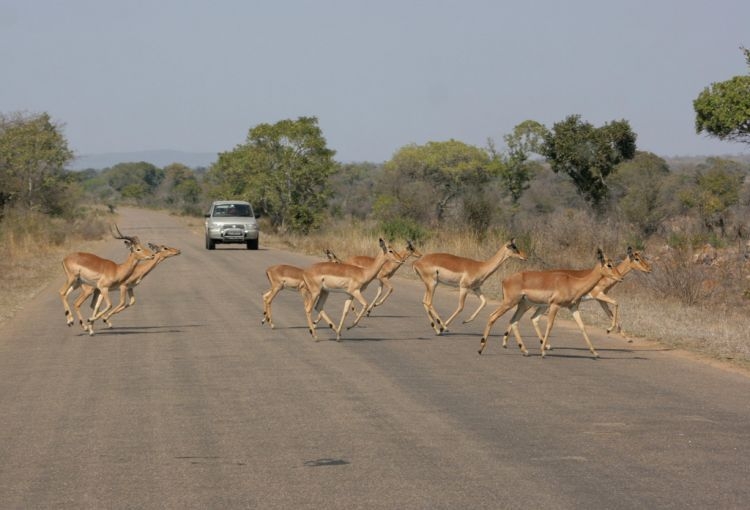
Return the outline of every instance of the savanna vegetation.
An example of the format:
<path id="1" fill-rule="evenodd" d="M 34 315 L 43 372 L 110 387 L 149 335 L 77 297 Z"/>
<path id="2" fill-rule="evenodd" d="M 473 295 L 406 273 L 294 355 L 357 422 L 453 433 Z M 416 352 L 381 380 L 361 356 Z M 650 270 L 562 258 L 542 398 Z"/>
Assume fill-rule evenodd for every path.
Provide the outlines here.
<path id="1" fill-rule="evenodd" d="M 669 159 L 637 149 L 637 135 L 623 118 L 596 127 L 575 113 L 548 127 L 531 119 L 520 123 L 511 131 L 479 148 L 454 139 L 402 146 L 385 162 L 337 162 L 315 117 L 301 117 L 250 127 L 245 143 L 221 153 L 211 168 L 189 168 L 179 163 L 160 168 L 146 162 L 122 163 L 109 168 L 73 172 L 65 169 L 74 156 L 59 126 L 47 114 L 0 114 L 0 267 L 6 281 L 12 275 L 28 287 L 12 282 L 0 294 L 1 318 L 10 315 L 8 296 L 29 293 L 59 269 L 59 256 L 73 246 L 105 237 L 118 206 L 129 205 L 167 209 L 198 222 L 209 201 L 216 198 L 249 199 L 261 214 L 263 243 L 319 254 L 329 247 L 342 256 L 374 252 L 379 235 L 399 244 L 412 239 L 422 252 L 443 251 L 479 259 L 488 257 L 512 236 L 530 257 L 525 263 L 510 262 L 482 288 L 488 296 L 499 297 L 501 277 L 524 268 L 583 268 L 592 266 L 599 245 L 614 259 L 624 258 L 628 245 L 643 252 L 655 267 L 652 273 L 631 275 L 611 293 L 620 302 L 626 332 L 726 358 L 750 361 L 750 179 L 750 156 Z M 697 133 L 750 143 L 750 74 L 710 85 L 694 100 Z M 607 320 L 596 305 L 583 305 L 586 322 L 605 326 Z M 43 261 L 28 260 L 30 252 Z M 749 65 L 750 53 L 742 48 Z"/>

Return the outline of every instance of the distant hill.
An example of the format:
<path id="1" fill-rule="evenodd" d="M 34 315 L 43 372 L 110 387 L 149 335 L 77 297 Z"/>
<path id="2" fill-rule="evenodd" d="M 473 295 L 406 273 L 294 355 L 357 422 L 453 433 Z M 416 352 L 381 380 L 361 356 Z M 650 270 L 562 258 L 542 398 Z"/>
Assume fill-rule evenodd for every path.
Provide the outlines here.
<path id="1" fill-rule="evenodd" d="M 82 170 L 91 168 L 99 170 L 111 167 L 119 163 L 146 162 L 150 163 L 157 167 L 162 168 L 173 163 L 180 163 L 190 168 L 209 167 L 218 159 L 218 153 L 195 153 L 171 150 L 153 150 L 149 151 L 140 151 L 117 153 L 88 154 L 77 157 L 68 167 L 72 170 Z"/>

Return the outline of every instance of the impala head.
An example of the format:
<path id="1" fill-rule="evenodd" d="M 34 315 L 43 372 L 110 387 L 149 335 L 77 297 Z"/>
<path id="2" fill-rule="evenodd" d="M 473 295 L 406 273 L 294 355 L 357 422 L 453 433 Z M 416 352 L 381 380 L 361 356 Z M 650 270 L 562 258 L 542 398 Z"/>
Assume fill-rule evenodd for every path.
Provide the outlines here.
<path id="1" fill-rule="evenodd" d="M 402 258 L 381 238 L 379 238 L 379 245 L 385 255 L 390 259 L 395 262 L 402 263 L 408 258 L 408 254 L 406 257 Z"/>
<path id="2" fill-rule="evenodd" d="M 408 254 L 407 257 L 408 259 L 408 256 L 412 256 L 416 258 L 420 258 L 424 254 L 414 247 L 413 243 L 411 240 L 407 240 L 407 245 L 406 249 Z"/>
<path id="3" fill-rule="evenodd" d="M 133 255 L 139 260 L 148 260 L 153 259 L 154 253 L 151 249 L 144 247 L 137 236 L 126 236 L 122 234 L 116 224 L 114 226 L 114 230 L 111 229 L 111 233 L 115 239 L 122 239 Z"/>
<path id="4" fill-rule="evenodd" d="M 342 262 L 332 250 L 326 248 L 325 253 L 326 257 L 329 262 L 340 263 L 338 264 L 342 263 Z"/>
<path id="5" fill-rule="evenodd" d="M 602 276 L 608 277 L 620 282 L 623 280 L 622 274 L 618 270 L 616 266 L 612 260 L 604 254 L 601 248 L 597 248 L 597 259 L 601 266 Z"/>
<path id="6" fill-rule="evenodd" d="M 181 250 L 163 245 L 156 245 L 148 242 L 148 247 L 152 250 L 157 257 L 164 259 L 181 254 Z"/>
<path id="7" fill-rule="evenodd" d="M 506 248 L 509 253 L 509 257 L 513 257 L 517 258 L 521 260 L 526 260 L 526 254 L 518 248 L 515 242 L 515 238 L 513 238 L 506 244 Z"/>
<path id="8" fill-rule="evenodd" d="M 632 269 L 635 269 L 649 274 L 652 270 L 651 265 L 639 251 L 633 251 L 630 245 L 627 249 L 627 258 Z"/>

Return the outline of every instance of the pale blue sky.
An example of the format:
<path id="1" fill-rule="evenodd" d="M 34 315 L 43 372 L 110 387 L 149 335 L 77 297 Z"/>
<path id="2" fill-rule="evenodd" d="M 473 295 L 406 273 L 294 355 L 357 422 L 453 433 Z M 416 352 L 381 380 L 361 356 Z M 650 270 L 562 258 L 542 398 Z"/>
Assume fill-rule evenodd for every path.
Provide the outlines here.
<path id="1" fill-rule="evenodd" d="M 0 112 L 48 112 L 63 128 L 70 146 L 78 155 L 163 149 L 193 152 L 222 152 L 244 142 L 251 126 L 314 115 L 338 161 L 386 161 L 404 144 L 455 139 L 483 148 L 490 137 L 502 148 L 502 137 L 527 118 L 549 126 L 573 113 L 598 126 L 612 120 L 627 119 L 638 136 L 638 147 L 662 156 L 748 154 L 748 145 L 721 142 L 695 133 L 692 102 L 708 84 L 750 72 L 738 47 L 750 47 L 750 0 L 515 1 L 467 0 L 383 0 L 371 1 L 317 0 L 236 1 L 158 0 L 0 0 Z"/>

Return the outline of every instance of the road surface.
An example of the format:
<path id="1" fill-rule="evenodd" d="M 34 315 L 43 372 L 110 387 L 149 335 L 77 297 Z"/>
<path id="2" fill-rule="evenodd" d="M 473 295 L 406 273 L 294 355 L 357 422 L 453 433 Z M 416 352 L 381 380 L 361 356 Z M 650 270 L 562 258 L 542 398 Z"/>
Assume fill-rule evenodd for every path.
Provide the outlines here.
<path id="1" fill-rule="evenodd" d="M 3 325 L 0 335 L 0 507 L 4 509 L 160 508 L 175 509 L 357 509 L 707 509 L 749 508 L 750 501 L 750 377 L 717 368 L 646 342 L 628 344 L 593 327 L 589 331 L 602 359 L 592 360 L 576 327 L 560 320 L 553 333 L 554 350 L 542 360 L 527 320 L 522 328 L 532 355 L 524 359 L 516 347 L 501 350 L 498 339 L 508 318 L 499 320 L 484 355 L 477 356 L 480 337 L 493 303 L 471 324 L 454 323 L 451 333 L 435 337 L 422 310 L 422 283 L 396 277 L 393 297 L 336 342 L 332 331 L 321 327 L 317 343 L 308 334 L 299 295 L 285 290 L 274 303 L 275 331 L 261 324 L 261 293 L 268 287 L 263 269 L 278 262 L 306 265 L 320 259 L 263 247 L 255 252 L 233 245 L 205 251 L 202 233 L 163 213 L 124 209 L 119 225 L 123 233 L 180 248 L 183 254 L 165 261 L 136 289 L 137 305 L 114 317 L 114 327 L 89 337 L 78 326 L 67 328 L 58 294 L 63 275 Z M 445 317 L 456 306 L 456 292 L 439 286 L 436 304 Z M 102 254 L 123 261 L 127 252 L 121 241 L 112 240 Z M 338 318 L 343 300 L 333 295 L 326 309 Z M 471 297 L 461 318 L 468 317 L 478 301 Z M 345 241 L 333 251 L 347 256 Z"/>

